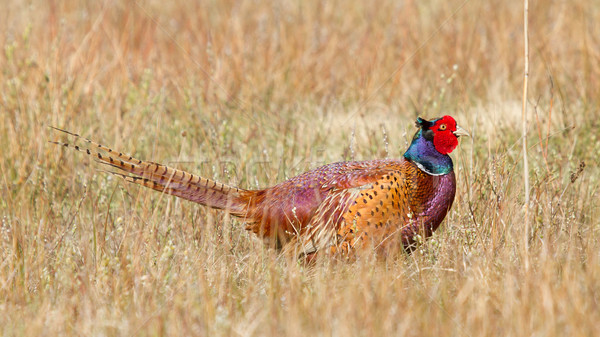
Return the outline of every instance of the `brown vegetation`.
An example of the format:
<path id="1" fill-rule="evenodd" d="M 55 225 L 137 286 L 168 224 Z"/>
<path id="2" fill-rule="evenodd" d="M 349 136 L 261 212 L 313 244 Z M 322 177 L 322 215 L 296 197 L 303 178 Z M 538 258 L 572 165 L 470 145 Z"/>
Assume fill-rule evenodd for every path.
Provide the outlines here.
<path id="1" fill-rule="evenodd" d="M 358 335 L 465 336 L 592 335 L 600 330 L 599 114 L 600 96 L 600 8 L 589 1 L 530 3 L 529 154 L 531 176 L 530 233 L 524 233 L 520 123 L 523 64 L 522 5 L 503 1 L 206 1 L 34 1 L 4 1 L 0 29 L 0 196 L 0 333 L 10 335 L 226 335 L 257 336 Z M 454 154 L 459 193 L 441 229 L 414 254 L 383 262 L 368 257 L 352 263 L 321 259 L 310 269 L 268 250 L 235 219 L 197 205 L 121 182 L 97 170 L 99 166 L 89 159 L 46 142 L 57 137 L 47 126 L 64 127 L 145 159 L 166 163 L 225 182 L 249 188 L 266 186 L 328 161 L 401 156 L 413 132 L 415 116 L 433 117 L 451 113 L 472 134 Z"/>

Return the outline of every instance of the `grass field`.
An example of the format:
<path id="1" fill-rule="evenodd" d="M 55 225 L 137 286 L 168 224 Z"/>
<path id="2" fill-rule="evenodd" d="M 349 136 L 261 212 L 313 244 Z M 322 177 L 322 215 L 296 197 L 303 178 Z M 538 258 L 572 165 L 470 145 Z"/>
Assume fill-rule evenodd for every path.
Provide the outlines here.
<path id="1" fill-rule="evenodd" d="M 523 4 L 518 1 L 321 1 L 32 1 L 3 1 L 0 17 L 0 216 L 0 333 L 4 335 L 54 335 L 347 336 L 594 336 L 600 331 L 600 139 L 600 6 L 594 0 L 531 2 L 530 15 L 529 159 L 531 192 L 529 233 L 525 231 L 522 154 L 520 133 L 523 74 Z M 349 263 L 325 258 L 309 269 L 267 248 L 236 219 L 213 210 L 122 182 L 107 174 L 91 159 L 46 142 L 64 138 L 47 127 L 51 125 L 71 130 L 143 159 L 161 162 L 246 188 L 265 187 L 327 162 L 401 156 L 415 130 L 414 118 L 453 115 L 472 135 L 453 153 L 458 183 L 457 199 L 441 228 L 413 254 L 383 261 L 368 257 Z"/>

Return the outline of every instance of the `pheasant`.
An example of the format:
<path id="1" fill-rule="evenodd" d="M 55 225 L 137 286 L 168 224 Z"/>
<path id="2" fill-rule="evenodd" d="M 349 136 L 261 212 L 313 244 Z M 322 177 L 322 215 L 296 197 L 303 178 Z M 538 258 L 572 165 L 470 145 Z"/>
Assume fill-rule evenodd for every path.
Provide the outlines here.
<path id="1" fill-rule="evenodd" d="M 278 249 L 283 249 L 299 257 L 313 257 L 319 252 L 351 254 L 369 247 L 385 254 L 402 245 L 408 253 L 413 249 L 419 235 L 423 239 L 429 236 L 437 229 L 452 205 L 455 196 L 456 184 L 452 160 L 449 155 L 458 145 L 458 136 L 469 136 L 450 115 L 429 121 L 419 117 L 415 123 L 418 128 L 408 149 L 400 159 L 384 159 L 332 163 L 307 172 L 271 187 L 258 190 L 247 190 L 224 184 L 157 163 L 139 160 L 65 130 L 53 128 L 85 142 L 85 146 L 53 141 L 52 143 L 72 148 L 96 158 L 100 162 L 124 172 L 111 172 L 127 181 L 227 212 L 244 220 L 247 229 L 270 242 Z"/>

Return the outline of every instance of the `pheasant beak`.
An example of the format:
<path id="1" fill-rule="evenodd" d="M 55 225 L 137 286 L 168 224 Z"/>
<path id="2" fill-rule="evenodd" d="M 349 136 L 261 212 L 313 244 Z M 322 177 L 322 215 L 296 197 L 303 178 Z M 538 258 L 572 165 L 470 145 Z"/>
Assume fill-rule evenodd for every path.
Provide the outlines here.
<path id="1" fill-rule="evenodd" d="M 466 130 L 461 127 L 457 125 L 456 127 L 456 131 L 453 132 L 454 135 L 458 138 L 460 136 L 465 136 L 470 137 L 470 135 Z"/>

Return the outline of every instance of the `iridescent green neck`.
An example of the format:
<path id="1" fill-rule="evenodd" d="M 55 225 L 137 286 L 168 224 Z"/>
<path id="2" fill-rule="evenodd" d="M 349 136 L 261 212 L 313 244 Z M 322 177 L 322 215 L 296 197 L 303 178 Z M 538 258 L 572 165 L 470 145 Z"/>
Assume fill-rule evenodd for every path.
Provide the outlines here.
<path id="1" fill-rule="evenodd" d="M 453 162 L 449 155 L 445 155 L 436 150 L 432 140 L 432 136 L 423 134 L 422 130 L 419 130 L 415 135 L 411 144 L 404 155 L 405 158 L 415 163 L 420 169 L 429 174 L 434 175 L 442 175 L 447 174 L 453 171 Z"/>

